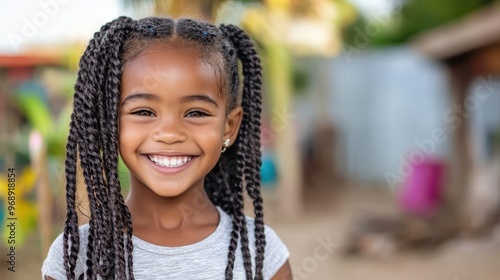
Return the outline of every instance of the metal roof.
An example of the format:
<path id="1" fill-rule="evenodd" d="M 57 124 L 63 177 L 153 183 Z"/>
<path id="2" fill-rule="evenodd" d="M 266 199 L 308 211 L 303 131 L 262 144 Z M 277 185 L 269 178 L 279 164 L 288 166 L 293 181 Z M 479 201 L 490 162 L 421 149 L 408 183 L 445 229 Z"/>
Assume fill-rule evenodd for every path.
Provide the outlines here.
<path id="1" fill-rule="evenodd" d="M 500 41 L 500 5 L 493 5 L 466 16 L 456 21 L 420 34 L 413 39 L 411 44 L 418 51 L 432 58 L 442 60 L 451 58 Z"/>

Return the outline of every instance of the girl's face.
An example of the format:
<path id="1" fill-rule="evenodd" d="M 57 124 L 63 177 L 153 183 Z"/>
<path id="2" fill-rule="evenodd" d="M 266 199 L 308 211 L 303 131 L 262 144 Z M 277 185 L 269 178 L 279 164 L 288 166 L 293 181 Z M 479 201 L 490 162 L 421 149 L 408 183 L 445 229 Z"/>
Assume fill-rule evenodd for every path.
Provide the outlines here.
<path id="1" fill-rule="evenodd" d="M 144 186 L 161 197 L 171 197 L 178 196 L 194 186 L 203 187 L 204 178 L 216 164 L 220 156 L 223 141 L 228 137 L 232 144 L 236 138 L 242 115 L 241 106 L 227 112 L 224 98 L 219 92 L 217 77 L 211 67 L 201 60 L 193 50 L 156 45 L 145 50 L 136 58 L 128 63 L 123 72 L 121 86 L 119 121 L 119 149 L 121 157 L 131 173 L 131 187 Z"/>

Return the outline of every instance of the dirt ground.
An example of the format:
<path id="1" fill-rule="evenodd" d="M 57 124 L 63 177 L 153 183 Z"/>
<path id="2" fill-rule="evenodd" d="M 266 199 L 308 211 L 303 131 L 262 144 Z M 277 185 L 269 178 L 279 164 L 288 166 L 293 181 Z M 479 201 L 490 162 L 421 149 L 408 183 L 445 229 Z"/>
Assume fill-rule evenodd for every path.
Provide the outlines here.
<path id="1" fill-rule="evenodd" d="M 347 232 L 354 218 L 365 213 L 393 216 L 398 211 L 394 201 L 394 194 L 388 189 L 360 187 L 349 187 L 341 192 L 320 192 L 308 198 L 306 205 L 307 212 L 295 221 L 284 221 L 278 217 L 272 217 L 270 223 L 287 245 L 291 253 L 290 260 L 295 280 L 309 279 L 328 280 L 463 280 L 500 280 L 500 227 L 493 236 L 485 237 L 481 239 L 465 239 L 459 238 L 452 240 L 433 250 L 421 251 L 409 251 L 390 255 L 382 259 L 378 259 L 371 257 L 343 257 L 340 251 L 346 240 Z M 333 249 L 326 257 L 325 241 L 331 242 Z"/>
<path id="2" fill-rule="evenodd" d="M 500 229 L 496 237 L 487 237 L 475 240 L 459 239 L 453 240 L 437 249 L 424 252 L 407 252 L 395 254 L 382 259 L 363 257 L 342 257 L 340 251 L 345 242 L 346 234 L 354 217 L 367 213 L 376 213 L 384 215 L 394 215 L 396 208 L 394 204 L 394 194 L 389 190 L 359 186 L 355 187 L 351 186 L 340 191 L 324 190 L 310 191 L 305 204 L 305 212 L 298 217 L 286 219 L 279 215 L 277 208 L 277 197 L 271 193 L 265 193 L 266 222 L 275 230 L 287 245 L 291 253 L 290 261 L 294 272 L 295 280 L 311 279 L 318 280 L 484 280 L 500 280 Z M 41 279 L 40 270 L 42 261 L 36 236 L 34 235 L 25 247 L 18 251 L 16 269 L 16 273 L 8 272 L 6 264 L 5 247 L 1 247 L 0 279 L 10 280 Z"/>

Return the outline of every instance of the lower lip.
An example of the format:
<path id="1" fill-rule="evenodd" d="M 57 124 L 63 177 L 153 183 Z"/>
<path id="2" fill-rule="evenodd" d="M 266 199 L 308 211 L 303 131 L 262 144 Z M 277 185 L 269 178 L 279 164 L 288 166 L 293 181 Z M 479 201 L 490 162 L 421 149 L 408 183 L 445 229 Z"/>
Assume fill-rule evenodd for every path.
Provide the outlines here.
<path id="1" fill-rule="evenodd" d="M 184 164 L 180 166 L 176 167 L 169 167 L 161 166 L 151 161 L 148 156 L 143 156 L 150 166 L 152 166 L 152 168 L 161 173 L 168 174 L 172 174 L 180 172 L 184 170 L 189 167 L 196 158 L 197 157 L 192 157 L 192 159 Z"/>

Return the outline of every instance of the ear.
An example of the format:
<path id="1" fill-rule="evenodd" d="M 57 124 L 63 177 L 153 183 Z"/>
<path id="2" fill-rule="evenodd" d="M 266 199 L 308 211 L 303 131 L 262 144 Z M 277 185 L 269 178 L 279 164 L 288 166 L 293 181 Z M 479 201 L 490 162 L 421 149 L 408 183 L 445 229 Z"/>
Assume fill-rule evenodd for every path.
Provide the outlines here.
<path id="1" fill-rule="evenodd" d="M 241 106 L 237 106 L 229 112 L 226 118 L 225 124 L 225 128 L 223 137 L 222 141 L 229 138 L 231 144 L 235 142 L 238 135 L 239 130 L 241 123 L 243 115 L 243 110 Z"/>

